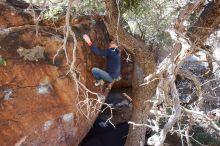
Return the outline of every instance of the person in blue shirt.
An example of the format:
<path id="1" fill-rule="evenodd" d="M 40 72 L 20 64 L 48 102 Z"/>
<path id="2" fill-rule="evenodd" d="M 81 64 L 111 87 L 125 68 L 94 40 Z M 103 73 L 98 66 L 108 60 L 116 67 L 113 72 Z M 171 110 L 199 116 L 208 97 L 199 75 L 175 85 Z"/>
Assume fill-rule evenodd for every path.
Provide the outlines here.
<path id="1" fill-rule="evenodd" d="M 114 81 L 114 80 L 118 80 L 120 77 L 120 70 L 121 66 L 120 59 L 120 50 L 115 42 L 116 41 L 110 40 L 109 43 L 109 47 L 105 49 L 101 49 L 96 47 L 97 46 L 93 44 L 90 38 L 86 33 L 83 37 L 85 41 L 90 47 L 94 54 L 98 55 L 99 56 L 105 56 L 107 60 L 106 65 L 106 71 L 98 68 L 96 67 L 92 68 L 92 73 L 96 80 L 97 80 L 95 84 L 96 86 L 103 85 L 104 83 L 104 81 L 106 81 L 110 83 Z"/>

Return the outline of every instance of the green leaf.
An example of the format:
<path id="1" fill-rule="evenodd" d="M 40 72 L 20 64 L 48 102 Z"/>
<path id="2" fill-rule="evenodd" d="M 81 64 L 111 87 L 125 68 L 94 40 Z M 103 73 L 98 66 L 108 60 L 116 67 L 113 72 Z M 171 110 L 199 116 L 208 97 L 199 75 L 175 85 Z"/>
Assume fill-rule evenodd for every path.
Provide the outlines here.
<path id="1" fill-rule="evenodd" d="M 6 62 L 0 55 L 0 65 L 2 65 L 6 66 Z"/>

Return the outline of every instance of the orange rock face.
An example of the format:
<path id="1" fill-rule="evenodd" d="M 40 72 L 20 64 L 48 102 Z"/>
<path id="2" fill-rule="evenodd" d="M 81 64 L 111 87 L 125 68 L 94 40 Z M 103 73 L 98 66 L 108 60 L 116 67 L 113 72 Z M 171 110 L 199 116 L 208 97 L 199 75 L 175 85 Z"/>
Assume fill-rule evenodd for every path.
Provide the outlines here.
<path id="1" fill-rule="evenodd" d="M 35 25 L 29 25 L 32 21 L 30 16 L 24 18 L 22 13 L 18 13 L 18 10 L 8 6 L 0 2 L 0 13 L 4 15 L 0 15 L 0 54 L 7 64 L 0 64 L 0 146 L 19 145 L 41 145 L 46 146 L 50 145 L 54 146 L 69 145 L 78 145 L 89 130 L 98 113 L 95 108 L 88 120 L 85 115 L 87 106 L 78 105 L 79 101 L 85 100 L 85 90 L 80 86 L 78 94 L 75 82 L 71 78 L 69 71 L 69 66 L 66 59 L 65 53 L 62 49 L 56 57 L 54 63 L 53 61 L 58 49 L 62 45 L 63 37 L 62 33 L 57 32 L 53 27 L 43 26 L 39 26 L 39 32 L 37 37 Z M 76 76 L 86 87 L 92 91 L 101 93 L 101 89 L 93 86 L 94 79 L 91 73 L 91 69 L 93 66 L 104 68 L 105 63 L 105 59 L 94 55 L 82 40 L 82 36 L 84 30 L 95 40 L 98 47 L 106 47 L 108 35 L 103 23 L 96 18 L 87 17 L 80 18 L 80 22 L 76 21 L 77 25 L 73 25 L 73 30 L 76 34 L 78 40 L 77 44 L 76 61 L 75 66 L 77 70 Z M 126 63 L 122 72 L 126 72 L 122 75 L 127 79 L 121 81 L 117 86 L 129 86 L 132 84 L 128 81 L 132 78 L 125 74 L 130 71 Z M 72 61 L 72 53 L 73 43 L 70 38 L 67 44 L 67 51 L 69 60 Z M 89 94 L 92 99 L 96 97 Z M 80 23 L 84 23 L 82 28 Z M 11 16 L 12 12 L 16 15 Z M 38 49 L 39 46 L 44 49 Z"/>

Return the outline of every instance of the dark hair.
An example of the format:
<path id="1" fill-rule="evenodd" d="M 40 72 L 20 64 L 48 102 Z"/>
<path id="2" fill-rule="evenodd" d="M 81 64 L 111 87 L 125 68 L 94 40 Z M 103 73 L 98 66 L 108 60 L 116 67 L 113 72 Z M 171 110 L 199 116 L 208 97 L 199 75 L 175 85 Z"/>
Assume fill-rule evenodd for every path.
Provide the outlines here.
<path id="1" fill-rule="evenodd" d="M 108 41 L 109 43 L 113 41 L 115 41 L 111 38 L 110 37 Z"/>
<path id="2" fill-rule="evenodd" d="M 108 39 L 109 44 L 110 43 L 113 42 L 117 45 L 118 45 L 117 41 L 111 37 Z"/>

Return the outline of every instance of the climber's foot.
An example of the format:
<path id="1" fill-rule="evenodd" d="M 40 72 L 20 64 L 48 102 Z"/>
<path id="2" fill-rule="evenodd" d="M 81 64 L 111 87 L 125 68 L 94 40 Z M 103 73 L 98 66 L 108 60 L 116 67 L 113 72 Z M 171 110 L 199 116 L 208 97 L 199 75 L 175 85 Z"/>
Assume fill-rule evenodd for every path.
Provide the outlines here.
<path id="1" fill-rule="evenodd" d="M 99 87 L 97 86 L 103 86 L 104 85 L 104 81 L 102 80 L 97 80 L 96 79 L 95 86 Z"/>

